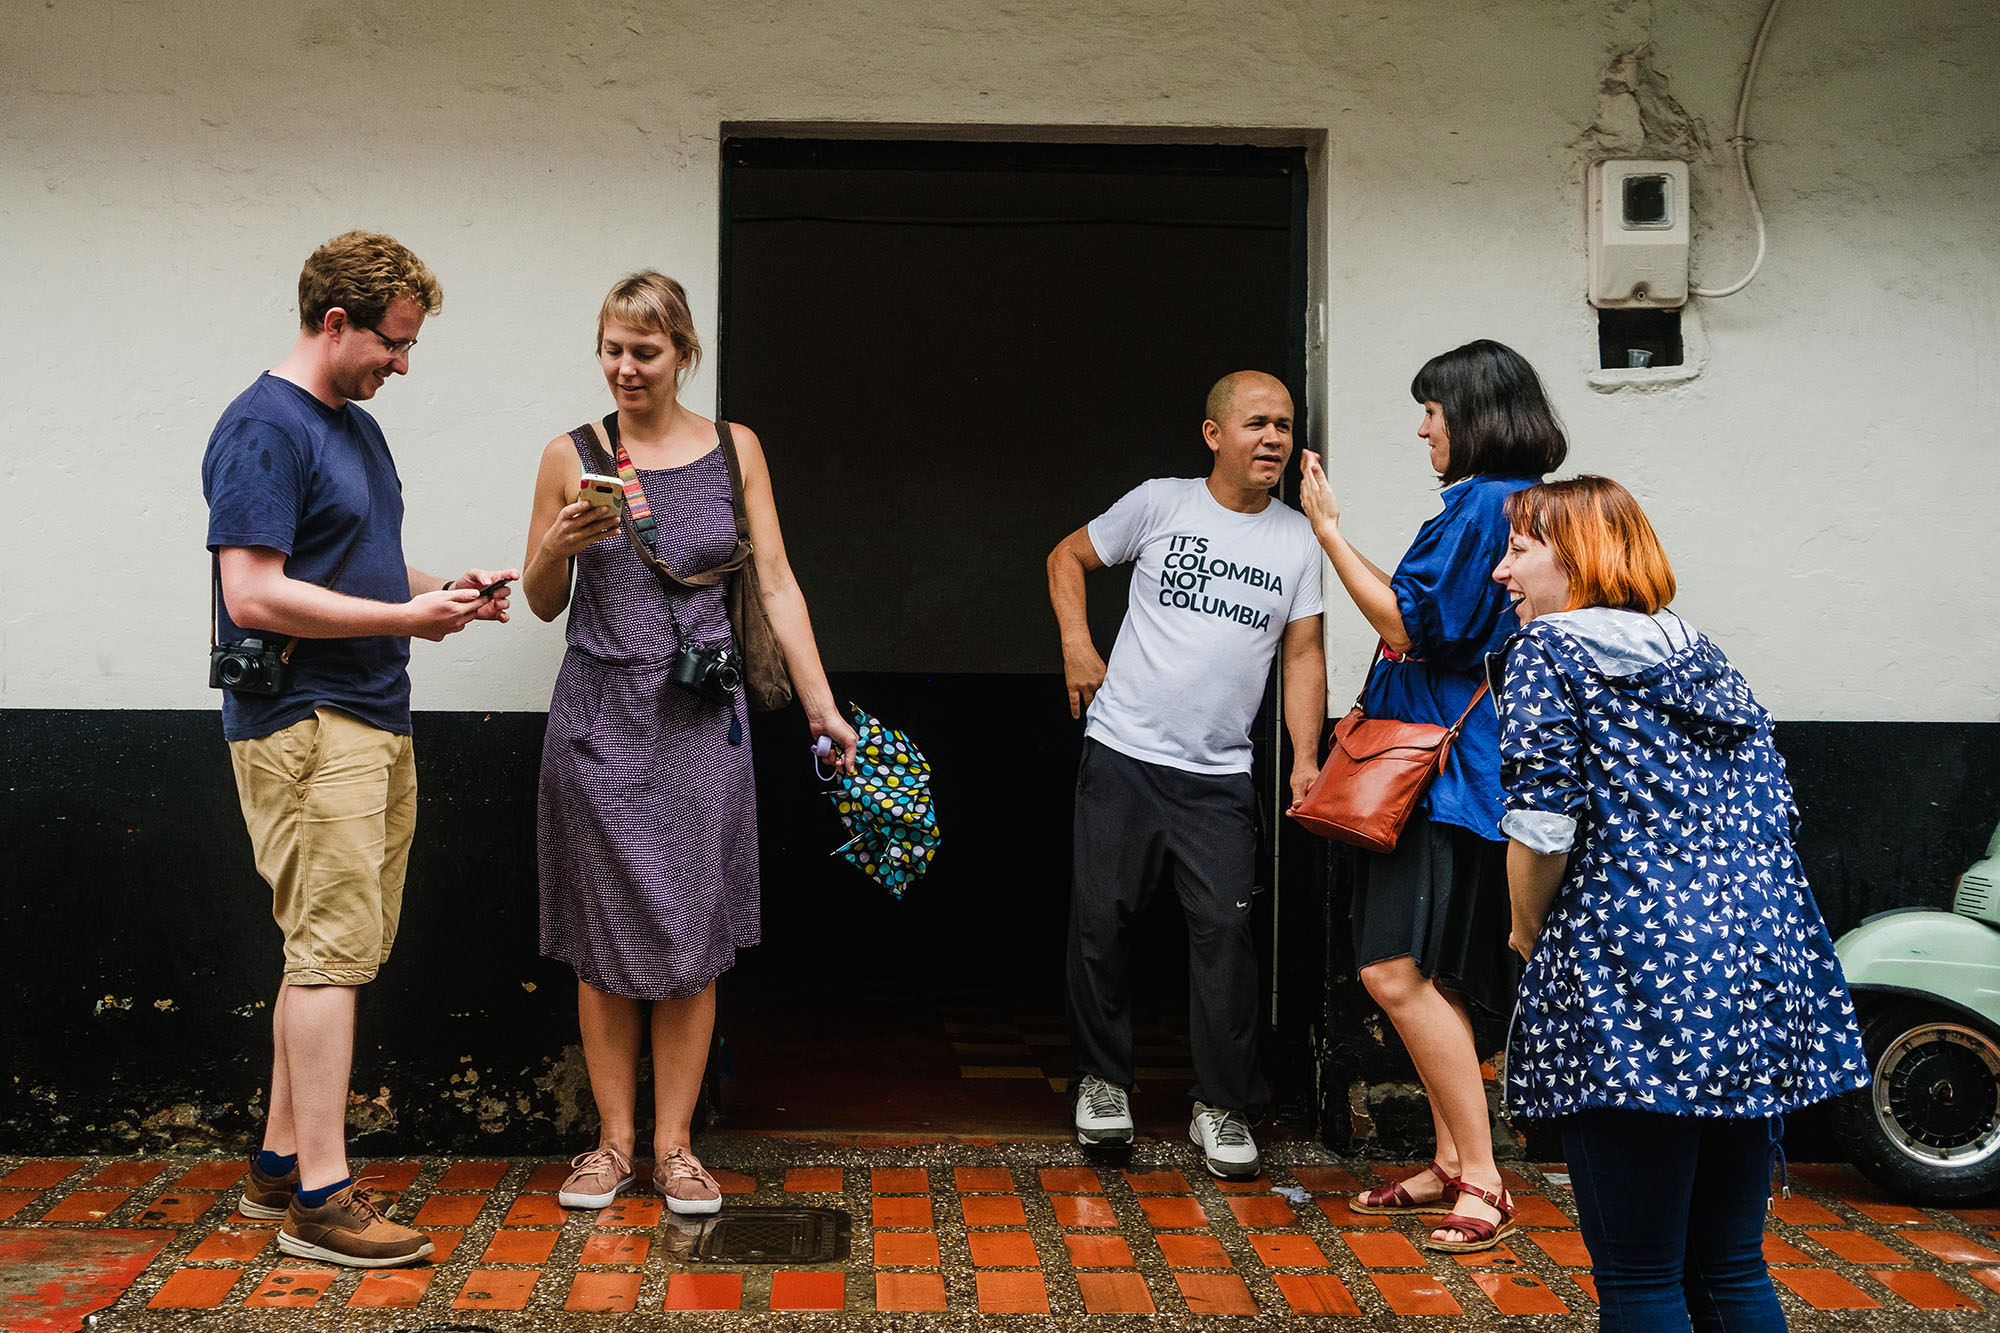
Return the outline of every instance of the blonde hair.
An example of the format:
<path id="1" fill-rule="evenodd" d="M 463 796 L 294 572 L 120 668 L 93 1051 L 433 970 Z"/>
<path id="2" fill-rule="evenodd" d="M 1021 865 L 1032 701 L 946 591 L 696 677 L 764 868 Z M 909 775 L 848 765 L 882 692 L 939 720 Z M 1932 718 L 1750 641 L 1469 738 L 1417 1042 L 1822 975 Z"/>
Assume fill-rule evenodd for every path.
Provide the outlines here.
<path id="1" fill-rule="evenodd" d="M 432 316 L 442 310 L 442 287 L 430 269 L 412 252 L 389 236 L 355 229 L 328 240 L 311 254 L 299 274 L 298 303 L 302 329 L 319 330 L 328 311 L 342 309 L 350 322 L 370 329 L 380 324 L 394 300 L 407 297 Z"/>
<path id="2" fill-rule="evenodd" d="M 701 358 L 702 350 L 684 288 L 679 282 L 652 269 L 632 273 L 615 284 L 602 303 L 598 319 L 596 345 L 601 347 L 605 325 L 612 322 L 669 338 L 682 360 L 676 385 L 691 377 Z"/>
<path id="3" fill-rule="evenodd" d="M 1550 546 L 1556 563 L 1570 577 L 1570 609 L 1608 606 L 1652 614 L 1671 602 L 1677 588 L 1670 563 L 1650 523 L 1634 497 L 1620 484 L 1603 476 L 1585 475 L 1538 484 L 1508 495 L 1503 509 L 1512 528 Z"/>

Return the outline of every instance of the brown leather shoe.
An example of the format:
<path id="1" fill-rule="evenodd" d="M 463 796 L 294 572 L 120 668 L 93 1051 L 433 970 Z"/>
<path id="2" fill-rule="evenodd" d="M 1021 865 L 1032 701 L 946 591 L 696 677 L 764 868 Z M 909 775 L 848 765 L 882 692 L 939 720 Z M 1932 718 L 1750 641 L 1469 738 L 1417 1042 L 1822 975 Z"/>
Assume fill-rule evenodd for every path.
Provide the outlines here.
<path id="1" fill-rule="evenodd" d="M 287 1209 L 298 1189 L 299 1177 L 296 1165 L 282 1177 L 268 1175 L 252 1163 L 237 1211 L 246 1219 L 273 1220 L 285 1217 Z"/>
<path id="2" fill-rule="evenodd" d="M 360 1181 L 334 1194 L 319 1208 L 305 1209 L 294 1195 L 277 1235 L 279 1250 L 292 1256 L 359 1268 L 381 1268 L 408 1264 L 429 1256 L 435 1248 L 427 1235 L 389 1220 L 371 1192 Z"/>

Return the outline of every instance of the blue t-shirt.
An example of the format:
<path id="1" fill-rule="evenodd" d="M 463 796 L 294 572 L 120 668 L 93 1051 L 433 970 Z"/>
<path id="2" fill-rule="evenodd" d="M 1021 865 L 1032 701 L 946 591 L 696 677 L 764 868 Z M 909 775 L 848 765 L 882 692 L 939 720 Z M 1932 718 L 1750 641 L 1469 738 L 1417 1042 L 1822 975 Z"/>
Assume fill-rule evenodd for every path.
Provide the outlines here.
<path id="1" fill-rule="evenodd" d="M 378 423 L 354 402 L 333 409 L 288 380 L 264 373 L 224 411 L 209 440 L 202 464 L 203 491 L 210 508 L 208 547 L 268 547 L 286 554 L 285 574 L 357 597 L 400 605 L 411 596 L 400 534 L 404 509 L 399 478 Z M 276 697 L 223 691 L 223 731 L 230 742 L 266 736 L 311 715 L 320 706 L 336 707 L 388 732 L 410 735 L 408 639 L 394 635 L 301 641 L 292 659 L 286 691 Z M 232 621 L 226 606 L 219 608 L 218 635 L 224 642 L 251 636 L 281 647 L 287 635 Z M 331 577 L 351 544 L 354 548 L 335 584 Z"/>
<path id="2" fill-rule="evenodd" d="M 1411 642 L 1411 660 L 1377 662 L 1361 700 L 1368 716 L 1450 726 L 1464 711 L 1483 677 L 1485 655 L 1498 651 L 1519 626 L 1504 590 L 1491 576 L 1504 553 L 1510 529 L 1502 507 L 1508 495 L 1536 483 L 1536 477 L 1478 474 L 1444 489 L 1441 512 L 1424 524 L 1390 581 Z M 1434 821 L 1462 827 L 1490 841 L 1500 841 L 1501 793 L 1497 716 L 1490 700 L 1483 700 L 1470 712 L 1442 771 L 1424 795 L 1423 813 Z"/>

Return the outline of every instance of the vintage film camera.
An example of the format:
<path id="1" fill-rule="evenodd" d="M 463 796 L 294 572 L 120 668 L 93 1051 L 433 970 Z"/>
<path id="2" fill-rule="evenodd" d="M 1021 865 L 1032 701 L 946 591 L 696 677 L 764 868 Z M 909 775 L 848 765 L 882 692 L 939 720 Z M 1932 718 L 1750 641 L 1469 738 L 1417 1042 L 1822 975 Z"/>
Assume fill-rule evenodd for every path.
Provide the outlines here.
<path id="1" fill-rule="evenodd" d="M 669 662 L 668 677 L 672 682 L 714 702 L 728 704 L 744 683 L 741 661 L 730 647 L 715 648 L 684 644 L 677 649 Z"/>
<path id="2" fill-rule="evenodd" d="M 212 645 L 211 651 L 210 687 L 246 694 L 277 695 L 283 692 L 288 671 L 282 648 L 255 638 L 246 638 L 236 642 Z"/>

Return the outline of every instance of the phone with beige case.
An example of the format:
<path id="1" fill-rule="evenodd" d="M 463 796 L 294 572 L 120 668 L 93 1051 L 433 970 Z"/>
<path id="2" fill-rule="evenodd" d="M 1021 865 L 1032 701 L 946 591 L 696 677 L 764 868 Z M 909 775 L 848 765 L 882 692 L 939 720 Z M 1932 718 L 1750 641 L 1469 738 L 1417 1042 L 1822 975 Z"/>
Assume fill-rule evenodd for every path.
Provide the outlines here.
<path id="1" fill-rule="evenodd" d="M 623 485 L 619 478 L 600 474 L 586 473 L 581 476 L 579 499 L 596 506 L 616 510 L 623 494 Z"/>

